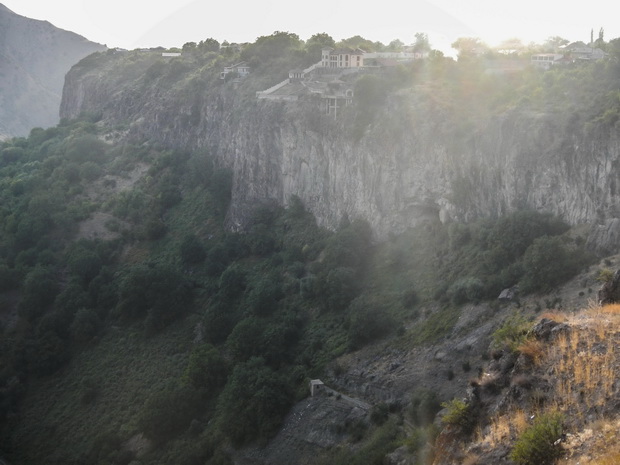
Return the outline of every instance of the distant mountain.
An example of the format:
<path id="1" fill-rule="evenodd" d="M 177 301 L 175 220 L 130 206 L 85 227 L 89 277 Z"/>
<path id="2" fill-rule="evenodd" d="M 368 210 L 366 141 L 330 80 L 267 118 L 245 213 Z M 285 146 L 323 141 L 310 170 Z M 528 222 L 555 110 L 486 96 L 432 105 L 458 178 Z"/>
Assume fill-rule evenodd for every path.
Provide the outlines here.
<path id="1" fill-rule="evenodd" d="M 59 120 L 59 108 L 65 74 L 80 59 L 96 51 L 104 50 L 106 46 L 92 42 L 77 34 L 60 29 L 45 21 L 34 20 L 16 14 L 0 3 L 0 139 L 13 136 L 27 135 L 33 127 L 48 127 L 57 124 Z"/>

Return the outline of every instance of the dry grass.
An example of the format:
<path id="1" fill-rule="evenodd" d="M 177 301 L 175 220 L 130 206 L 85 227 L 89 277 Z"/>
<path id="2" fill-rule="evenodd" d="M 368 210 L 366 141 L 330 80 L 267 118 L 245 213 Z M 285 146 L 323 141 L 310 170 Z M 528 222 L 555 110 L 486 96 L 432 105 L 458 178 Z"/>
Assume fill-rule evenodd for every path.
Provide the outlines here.
<path id="1" fill-rule="evenodd" d="M 570 438 L 565 446 L 567 456 L 558 463 L 562 465 L 616 465 L 620 464 L 620 443 L 617 439 L 617 433 L 620 426 L 620 420 L 611 421 L 609 420 L 599 420 Z"/>
<path id="2" fill-rule="evenodd" d="M 573 331 L 562 334 L 548 349 L 547 356 L 551 363 L 553 374 L 551 379 L 555 386 L 556 396 L 567 408 L 581 411 L 584 405 L 589 409 L 593 407 L 603 407 L 614 393 L 614 382 L 617 377 L 615 334 L 609 331 L 610 327 L 600 322 L 594 322 L 584 331 Z"/>
<path id="3" fill-rule="evenodd" d="M 620 464 L 620 451 L 612 451 L 614 452 L 607 453 L 603 456 L 590 462 L 581 462 L 585 465 L 589 464 L 592 465 L 616 465 Z"/>
<path id="4" fill-rule="evenodd" d="M 546 319 L 554 321 L 559 323 L 563 323 L 567 321 L 568 317 L 565 313 L 560 312 L 556 312 L 548 310 L 549 311 L 547 311 L 540 315 L 540 319 Z"/>
<path id="5" fill-rule="evenodd" d="M 511 385 L 534 389 L 536 385 L 536 378 L 543 376 L 548 386 L 545 390 L 544 403 L 530 402 L 518 405 L 520 410 L 509 410 L 491 419 L 490 424 L 478 433 L 478 441 L 491 449 L 501 444 L 513 444 L 527 427 L 532 416 L 551 411 L 562 412 L 569 430 L 575 432 L 573 444 L 564 444 L 568 454 L 560 463 L 574 465 L 620 465 L 620 443 L 617 439 L 617 433 L 620 429 L 620 421 L 609 421 L 604 415 L 616 415 L 609 408 L 611 400 L 617 398 L 619 389 L 616 382 L 620 377 L 620 304 L 601 306 L 590 304 L 586 309 L 571 315 L 548 312 L 540 317 L 567 324 L 570 329 L 561 332 L 550 342 L 546 343 L 529 338 L 517 350 L 534 362 L 534 367 L 512 379 Z"/>
<path id="6" fill-rule="evenodd" d="M 463 460 L 462 465 L 478 465 L 480 464 L 479 460 L 481 460 L 479 456 L 475 454 L 468 454 Z"/>
<path id="7" fill-rule="evenodd" d="M 517 349 L 521 354 L 527 357 L 535 364 L 539 364 L 545 354 L 545 348 L 544 344 L 540 341 L 532 338 L 528 338 L 524 343 L 520 345 Z"/>
<path id="8" fill-rule="evenodd" d="M 613 304 L 606 305 L 601 308 L 600 309 L 601 313 L 617 315 L 620 315 L 620 304 L 617 303 Z"/>
<path id="9" fill-rule="evenodd" d="M 528 416 L 524 410 L 516 410 L 503 415 L 498 415 L 491 419 L 491 423 L 483 431 L 479 430 L 477 434 L 478 442 L 482 442 L 486 443 L 492 448 L 500 444 L 511 442 L 523 432 L 528 427 Z"/>

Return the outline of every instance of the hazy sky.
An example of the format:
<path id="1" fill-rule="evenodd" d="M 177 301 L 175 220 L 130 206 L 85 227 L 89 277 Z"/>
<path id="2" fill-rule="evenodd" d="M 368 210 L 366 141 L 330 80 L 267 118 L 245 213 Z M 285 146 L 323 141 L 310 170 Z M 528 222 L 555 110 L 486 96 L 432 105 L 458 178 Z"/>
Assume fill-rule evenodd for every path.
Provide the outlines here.
<path id="1" fill-rule="evenodd" d="M 58 27 L 75 32 L 91 40 L 112 47 L 134 48 L 155 46 L 178 47 L 189 41 L 197 42 L 210 37 L 231 42 L 252 42 L 259 36 L 268 35 L 276 31 L 294 32 L 305 40 L 315 33 L 324 32 L 339 40 L 358 34 L 368 39 L 385 43 L 397 38 L 406 43 L 413 43 L 415 32 L 424 32 L 429 35 L 432 46 L 445 51 L 457 37 L 477 36 L 490 45 L 495 45 L 506 39 L 518 37 L 525 42 L 542 42 L 549 36 L 560 36 L 572 41 L 581 40 L 588 42 L 592 28 L 596 39 L 600 28 L 604 28 L 606 41 L 620 36 L 619 6 L 610 0 L 591 0 L 580 2 L 549 0 L 388 0 L 365 2 L 349 0 L 315 0 L 303 2 L 280 0 L 178 0 L 172 1 L 148 0 L 0 0 L 3 4 L 16 13 L 30 18 L 47 20 Z"/>

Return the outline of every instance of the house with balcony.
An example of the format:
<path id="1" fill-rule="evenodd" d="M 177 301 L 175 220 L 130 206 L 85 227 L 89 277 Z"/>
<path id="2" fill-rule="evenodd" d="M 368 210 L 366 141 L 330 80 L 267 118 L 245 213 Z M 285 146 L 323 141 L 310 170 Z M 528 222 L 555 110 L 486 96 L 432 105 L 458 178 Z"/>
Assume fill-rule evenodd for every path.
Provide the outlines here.
<path id="1" fill-rule="evenodd" d="M 335 49 L 331 47 L 326 47 L 322 49 L 321 67 L 326 68 L 360 68 L 364 66 L 364 51 L 358 48 L 355 49 L 351 48 L 341 48 Z"/>
<path id="2" fill-rule="evenodd" d="M 540 54 L 536 54 L 531 56 L 531 63 L 533 66 L 545 69 L 549 69 L 553 66 L 564 62 L 564 54 L 546 53 L 542 53 Z"/>

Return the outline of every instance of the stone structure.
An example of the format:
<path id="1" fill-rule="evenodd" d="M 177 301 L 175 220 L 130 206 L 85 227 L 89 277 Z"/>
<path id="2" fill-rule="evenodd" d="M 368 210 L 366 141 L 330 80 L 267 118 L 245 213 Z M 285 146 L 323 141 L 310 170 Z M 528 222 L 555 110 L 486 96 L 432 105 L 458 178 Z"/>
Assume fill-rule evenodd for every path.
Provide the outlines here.
<path id="1" fill-rule="evenodd" d="M 323 382 L 319 379 L 315 379 L 310 381 L 310 393 L 311 397 L 322 394 L 325 390 L 325 386 Z"/>

